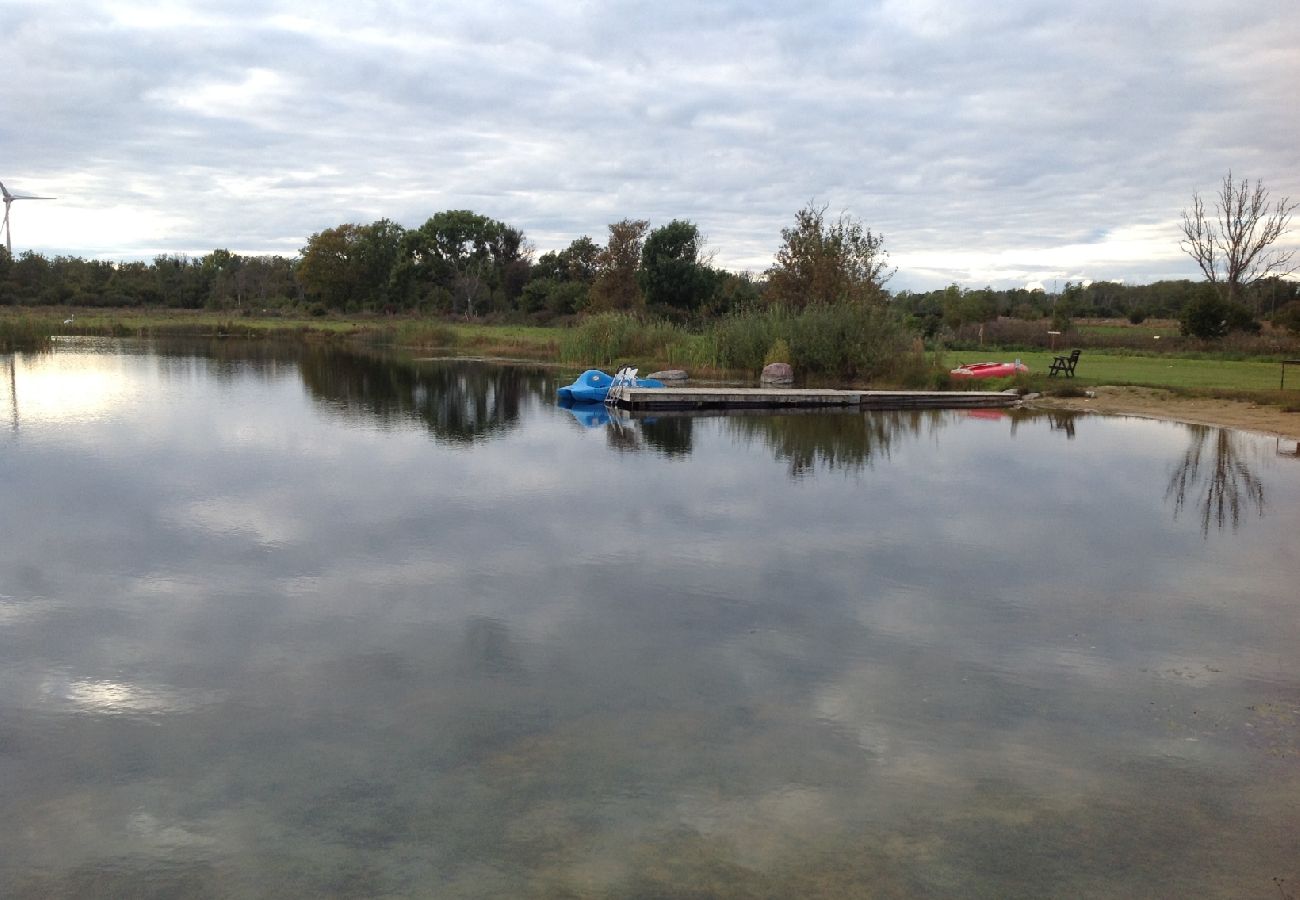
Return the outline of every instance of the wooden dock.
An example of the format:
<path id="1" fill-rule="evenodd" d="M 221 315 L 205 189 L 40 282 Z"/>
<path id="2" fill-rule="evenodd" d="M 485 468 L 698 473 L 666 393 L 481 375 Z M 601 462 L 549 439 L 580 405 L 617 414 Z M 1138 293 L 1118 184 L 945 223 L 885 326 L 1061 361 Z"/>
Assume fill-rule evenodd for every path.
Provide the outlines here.
<path id="1" fill-rule="evenodd" d="M 607 402 L 628 411 L 681 410 L 768 409 L 853 408 L 866 410 L 999 408 L 1013 406 L 1020 398 L 1015 391 L 874 391 L 724 387 L 690 388 L 667 387 L 660 388 L 613 387 Z"/>

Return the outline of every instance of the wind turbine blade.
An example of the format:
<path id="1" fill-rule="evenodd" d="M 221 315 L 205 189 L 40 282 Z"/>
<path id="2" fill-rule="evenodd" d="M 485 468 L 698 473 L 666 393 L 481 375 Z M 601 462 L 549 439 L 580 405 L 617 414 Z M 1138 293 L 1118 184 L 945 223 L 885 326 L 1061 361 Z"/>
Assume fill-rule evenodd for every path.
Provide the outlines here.
<path id="1" fill-rule="evenodd" d="M 6 188 L 2 182 L 0 182 L 0 193 L 5 201 L 10 201 L 22 199 L 58 199 L 54 197 L 33 195 L 17 193 L 13 193 Z"/>

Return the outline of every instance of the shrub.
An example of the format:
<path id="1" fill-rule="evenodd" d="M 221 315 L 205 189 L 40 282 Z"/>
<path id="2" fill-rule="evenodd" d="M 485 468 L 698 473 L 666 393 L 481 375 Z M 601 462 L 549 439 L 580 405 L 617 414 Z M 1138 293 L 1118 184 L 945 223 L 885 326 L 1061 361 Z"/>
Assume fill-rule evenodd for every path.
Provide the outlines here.
<path id="1" fill-rule="evenodd" d="M 1242 304 L 1229 303 L 1214 293 L 1208 293 L 1191 302 L 1185 307 L 1179 323 L 1184 334 L 1206 340 L 1221 338 L 1233 331 L 1244 331 L 1250 333 L 1258 333 L 1262 327 Z"/>
<path id="2" fill-rule="evenodd" d="M 1227 331 L 1241 331 L 1257 335 L 1262 329 L 1261 323 L 1255 319 L 1252 313 L 1243 304 L 1229 304 L 1226 321 Z"/>
<path id="3" fill-rule="evenodd" d="M 1283 327 L 1293 334 L 1300 335 L 1300 301 L 1293 301 L 1283 306 L 1275 315 L 1273 321 L 1276 326 Z"/>

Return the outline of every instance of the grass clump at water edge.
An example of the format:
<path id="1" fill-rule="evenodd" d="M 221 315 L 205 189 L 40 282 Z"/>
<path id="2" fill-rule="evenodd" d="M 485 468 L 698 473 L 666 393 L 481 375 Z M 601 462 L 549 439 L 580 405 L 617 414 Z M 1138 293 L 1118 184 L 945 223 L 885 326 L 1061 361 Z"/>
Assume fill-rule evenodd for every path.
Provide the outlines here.
<path id="1" fill-rule="evenodd" d="M 50 321 L 27 316 L 17 317 L 0 319 L 0 352 L 24 351 L 42 349 L 48 345 L 55 331 Z"/>
<path id="2" fill-rule="evenodd" d="M 562 336 L 559 351 L 560 359 L 567 363 L 609 366 L 634 360 L 649 364 L 703 364 L 708 362 L 707 354 L 702 351 L 703 343 L 700 338 L 670 323 L 662 321 L 647 321 L 629 313 L 611 312 L 590 316 Z"/>

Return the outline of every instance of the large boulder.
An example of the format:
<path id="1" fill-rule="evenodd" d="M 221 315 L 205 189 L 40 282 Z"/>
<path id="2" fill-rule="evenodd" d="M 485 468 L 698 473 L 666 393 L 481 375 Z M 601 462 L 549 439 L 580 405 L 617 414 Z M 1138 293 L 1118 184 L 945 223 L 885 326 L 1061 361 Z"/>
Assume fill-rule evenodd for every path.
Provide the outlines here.
<path id="1" fill-rule="evenodd" d="M 767 364 L 763 369 L 760 380 L 765 384 L 792 384 L 794 379 L 792 365 L 782 362 L 775 362 Z"/>
<path id="2" fill-rule="evenodd" d="M 671 369 L 654 372 L 645 377 L 666 382 L 682 382 L 688 380 L 688 375 L 686 371 L 681 369 Z"/>

